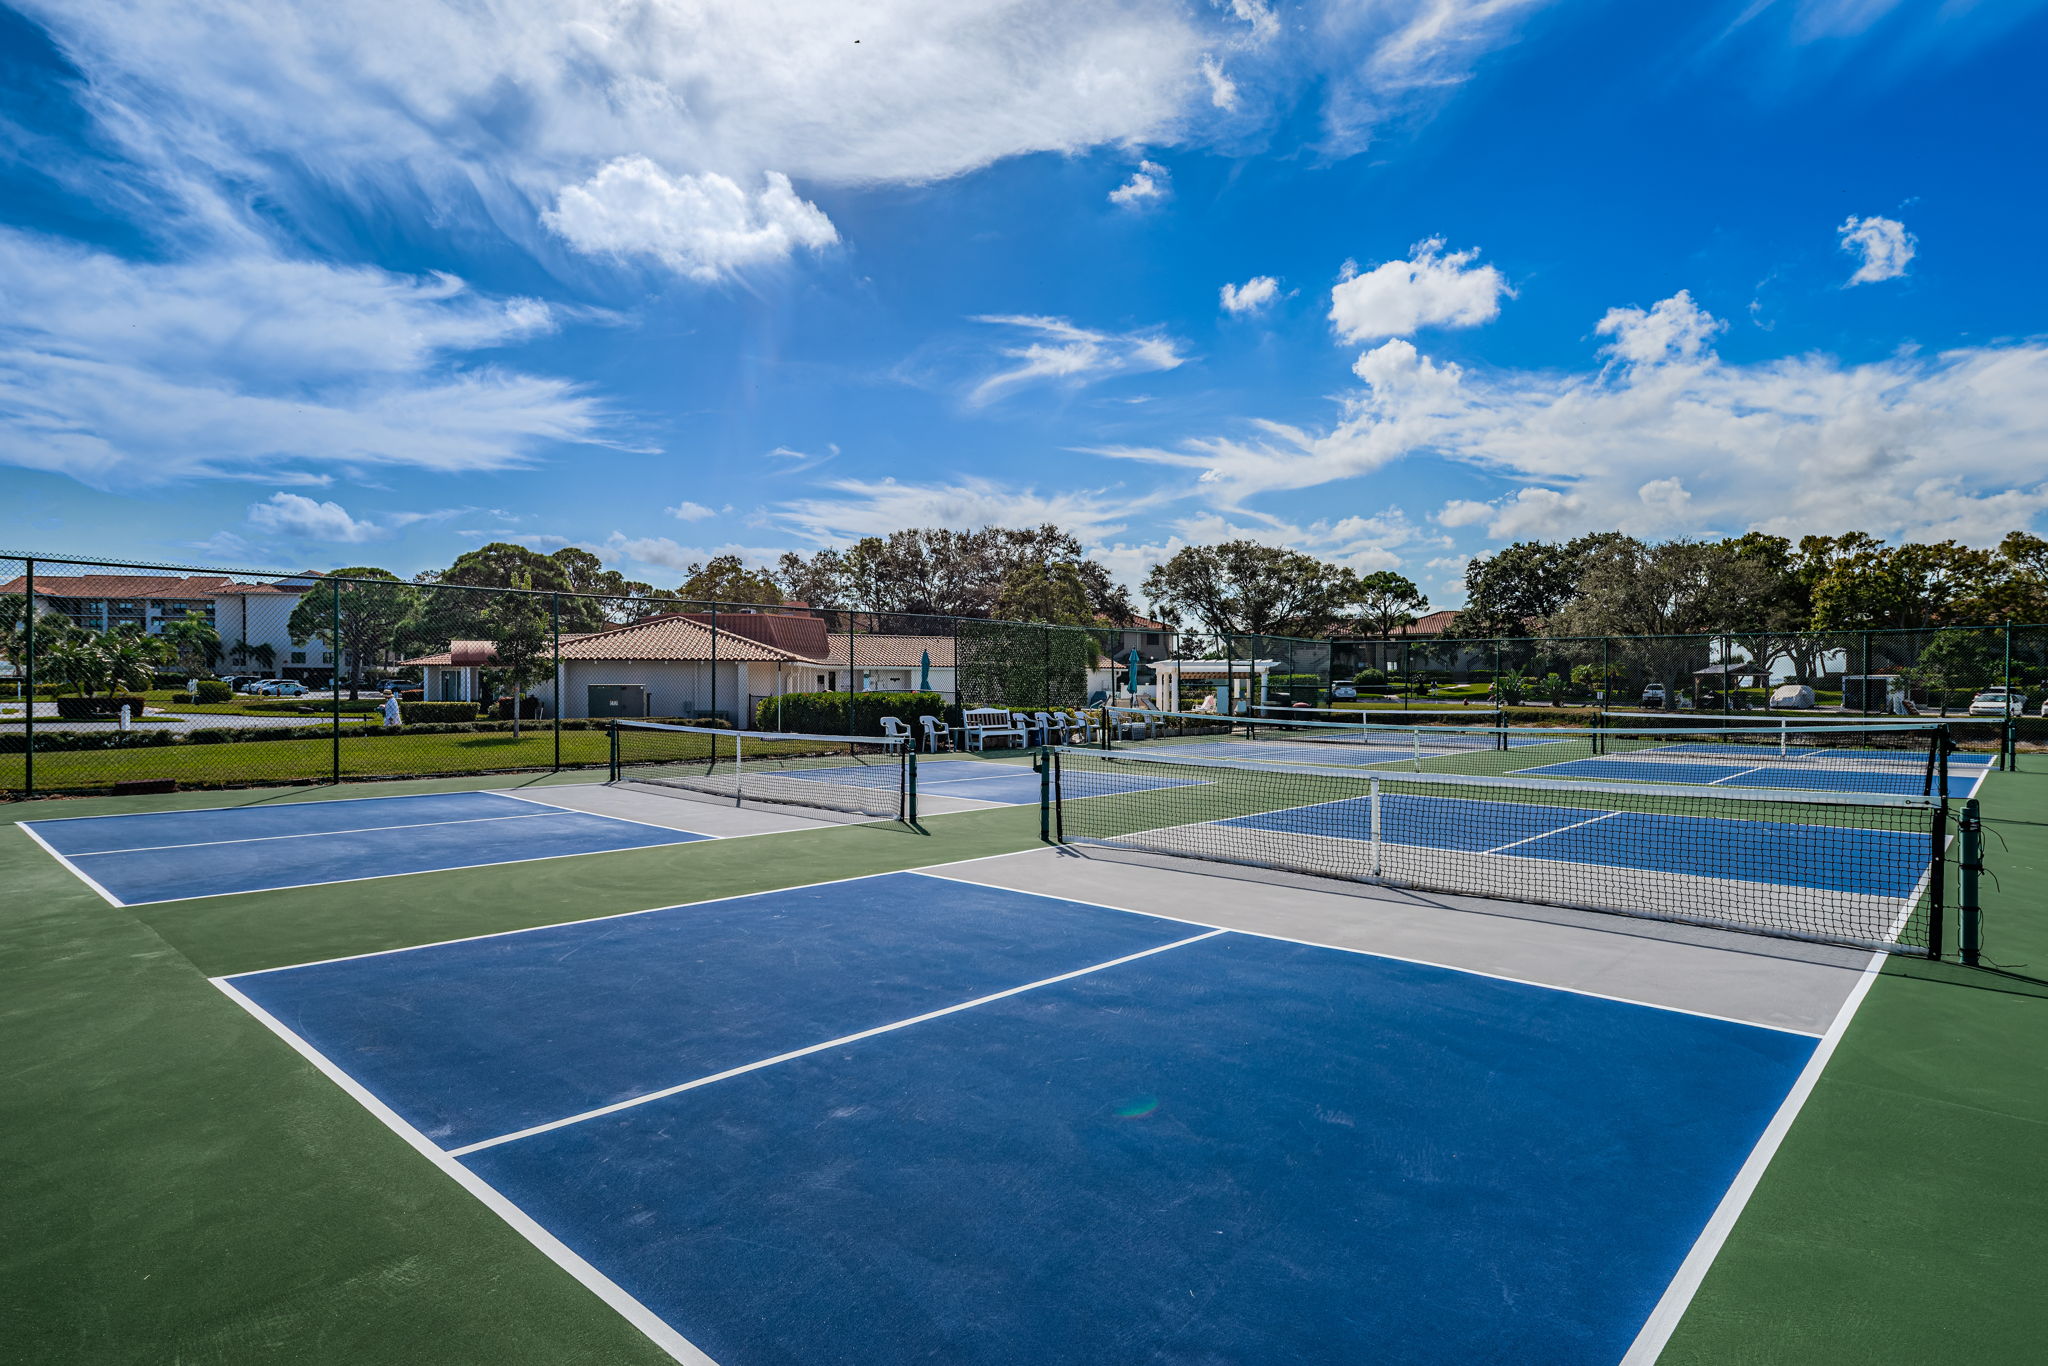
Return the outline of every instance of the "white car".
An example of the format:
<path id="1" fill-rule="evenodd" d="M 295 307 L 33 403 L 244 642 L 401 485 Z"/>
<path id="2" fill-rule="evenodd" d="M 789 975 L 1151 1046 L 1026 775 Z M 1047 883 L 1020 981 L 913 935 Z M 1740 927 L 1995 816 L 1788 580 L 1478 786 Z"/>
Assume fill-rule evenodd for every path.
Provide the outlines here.
<path id="1" fill-rule="evenodd" d="M 1967 712 L 1972 716 L 2016 716 L 2025 714 L 2025 695 L 2015 688 L 1995 687 L 1979 693 L 1972 699 Z"/>

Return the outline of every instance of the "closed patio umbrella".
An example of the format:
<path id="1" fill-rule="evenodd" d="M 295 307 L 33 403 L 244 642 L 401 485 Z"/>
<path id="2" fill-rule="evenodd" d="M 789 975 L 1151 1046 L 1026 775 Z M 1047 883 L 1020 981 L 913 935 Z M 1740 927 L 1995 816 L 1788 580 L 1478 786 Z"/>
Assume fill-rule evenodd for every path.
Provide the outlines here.
<path id="1" fill-rule="evenodd" d="M 921 655 L 919 691 L 930 691 L 930 675 L 931 663 L 929 651 L 925 650 Z"/>

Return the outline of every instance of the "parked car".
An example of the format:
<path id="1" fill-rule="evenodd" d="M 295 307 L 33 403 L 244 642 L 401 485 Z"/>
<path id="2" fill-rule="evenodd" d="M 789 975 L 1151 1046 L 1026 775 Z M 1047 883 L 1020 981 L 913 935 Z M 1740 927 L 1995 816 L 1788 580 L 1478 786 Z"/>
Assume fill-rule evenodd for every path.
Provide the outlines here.
<path id="1" fill-rule="evenodd" d="M 1666 687 L 1661 683 L 1650 683 L 1645 686 L 1640 697 L 1640 706 L 1652 709 L 1664 709 L 1668 702 Z"/>
<path id="2" fill-rule="evenodd" d="M 2024 694 L 2020 690 L 2004 687 L 1994 687 L 1978 693 L 1969 704 L 1968 714 L 1972 716 L 2015 716 L 2024 714 L 2025 706 Z"/>
<path id="3" fill-rule="evenodd" d="M 266 689 L 266 695 L 285 697 L 295 697 L 307 694 L 311 690 L 294 680 L 278 680 Z"/>
<path id="4" fill-rule="evenodd" d="M 231 691 L 240 683 L 244 681 L 246 676 L 241 676 L 230 675 L 226 676 L 220 676 L 215 680 L 230 687 Z"/>
<path id="5" fill-rule="evenodd" d="M 238 690 L 246 695 L 257 696 L 274 695 L 277 688 L 284 680 L 269 678 L 253 679 Z"/>

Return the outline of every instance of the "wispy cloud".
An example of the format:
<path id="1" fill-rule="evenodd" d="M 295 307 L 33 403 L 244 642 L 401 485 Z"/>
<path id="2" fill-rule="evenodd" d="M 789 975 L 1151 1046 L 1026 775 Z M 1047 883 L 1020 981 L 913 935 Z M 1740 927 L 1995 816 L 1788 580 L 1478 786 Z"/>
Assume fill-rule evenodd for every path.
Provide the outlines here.
<path id="1" fill-rule="evenodd" d="M 1108 198 L 1111 203 L 1128 210 L 1142 209 L 1161 203 L 1170 196 L 1170 175 L 1164 166 L 1146 159 L 1131 173 L 1130 178 L 1109 192 Z"/>
<path id="2" fill-rule="evenodd" d="M 1220 288 L 1220 304 L 1224 311 L 1236 315 L 1252 314 L 1262 311 L 1279 297 L 1278 280 L 1269 276 L 1254 276 L 1241 286 L 1227 283 Z"/>
<path id="3" fill-rule="evenodd" d="M 1173 370 L 1187 361 L 1178 341 L 1155 328 L 1113 333 L 1084 328 L 1062 318 L 1015 315 L 980 316 L 976 321 L 1018 331 L 1034 339 L 1021 346 L 1002 348 L 1000 354 L 1017 363 L 983 378 L 969 392 L 969 402 L 982 405 L 1025 385 L 1052 382 L 1078 386 L 1121 375 Z"/>

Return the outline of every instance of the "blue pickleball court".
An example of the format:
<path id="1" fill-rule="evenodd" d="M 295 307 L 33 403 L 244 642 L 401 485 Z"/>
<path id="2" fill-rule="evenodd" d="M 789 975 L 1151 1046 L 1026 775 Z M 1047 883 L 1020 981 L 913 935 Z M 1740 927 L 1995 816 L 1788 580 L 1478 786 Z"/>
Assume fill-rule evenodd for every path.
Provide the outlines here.
<path id="1" fill-rule="evenodd" d="M 1843 792 L 1920 797 L 1928 790 L 1924 773 L 1911 765 L 1852 767 L 1803 766 L 1794 761 L 1750 763 L 1687 757 L 1691 747 L 1682 751 L 1643 751 L 1624 756 L 1584 758 L 1517 770 L 1519 776 L 1731 787 L 1754 787 L 1796 791 Z M 1945 795 L 1962 800 L 1973 795 L 1989 768 L 1979 755 L 1980 761 L 1950 772 Z"/>
<path id="2" fill-rule="evenodd" d="M 457 792 L 36 821 L 21 827 L 115 905 L 133 905 L 692 842 L 705 835 L 558 807 L 530 799 L 485 792 Z"/>
<path id="3" fill-rule="evenodd" d="M 915 873 L 897 873 L 239 976 L 221 984 L 302 1048 L 361 1088 L 447 1164 L 459 1163 L 720 1366 L 1081 1361 L 1573 1363 L 1620 1361 L 1814 1051 L 1814 1036 Z"/>

